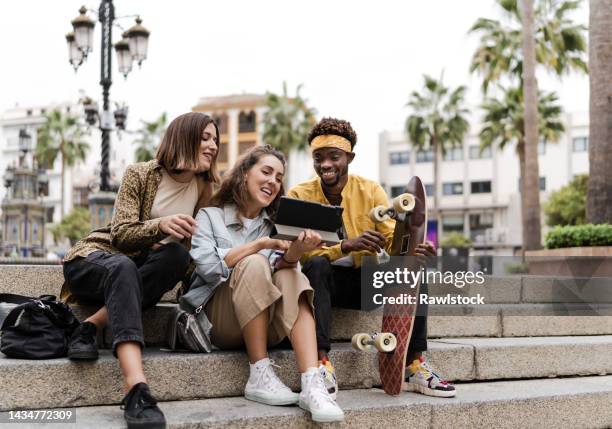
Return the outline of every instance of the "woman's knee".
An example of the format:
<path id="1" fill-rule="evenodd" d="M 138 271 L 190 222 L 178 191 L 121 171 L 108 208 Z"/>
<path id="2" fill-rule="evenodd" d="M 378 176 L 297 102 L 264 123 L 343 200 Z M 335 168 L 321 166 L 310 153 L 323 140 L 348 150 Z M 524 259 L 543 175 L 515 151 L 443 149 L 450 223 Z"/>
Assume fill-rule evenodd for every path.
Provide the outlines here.
<path id="1" fill-rule="evenodd" d="M 181 272 L 185 272 L 189 266 L 191 260 L 189 252 L 183 245 L 179 243 L 172 242 L 162 246 L 158 251 L 163 253 L 163 262 L 169 267 L 175 268 Z"/>
<path id="2" fill-rule="evenodd" d="M 271 273 L 271 269 L 269 261 L 265 256 L 258 253 L 244 257 L 240 262 L 239 261 L 236 265 L 234 269 L 238 269 L 242 272 L 247 272 L 253 274 L 263 273 L 266 274 Z"/>

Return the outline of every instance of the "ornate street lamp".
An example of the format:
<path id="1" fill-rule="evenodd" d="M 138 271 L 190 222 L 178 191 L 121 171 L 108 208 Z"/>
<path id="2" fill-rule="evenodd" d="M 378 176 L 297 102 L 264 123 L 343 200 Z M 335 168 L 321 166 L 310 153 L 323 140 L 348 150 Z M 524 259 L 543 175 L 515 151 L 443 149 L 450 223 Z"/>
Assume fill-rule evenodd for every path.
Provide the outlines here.
<path id="1" fill-rule="evenodd" d="M 119 72 L 123 74 L 124 78 L 127 79 L 127 76 L 132 69 L 132 65 L 133 59 L 130 49 L 129 42 L 127 38 L 127 34 L 125 31 L 121 40 L 114 45 L 117 58 Z"/>
<path id="2" fill-rule="evenodd" d="M 19 137 L 18 146 L 20 151 L 24 156 L 31 148 L 31 144 L 32 138 L 30 134 L 24 129 L 20 129 L 19 132 Z"/>
<path id="3" fill-rule="evenodd" d="M 74 31 L 65 35 L 68 44 L 69 58 L 70 63 L 73 67 L 76 73 L 78 67 L 82 64 L 84 59 L 84 55 L 82 51 L 78 47 L 75 41 Z"/>
<path id="4" fill-rule="evenodd" d="M 127 31 L 127 36 L 129 40 L 129 46 L 133 59 L 138 62 L 140 68 L 142 61 L 146 59 L 148 46 L 148 40 L 150 33 L 146 28 L 142 26 L 142 19 L 139 17 L 136 18 L 136 24 Z"/>
<path id="5" fill-rule="evenodd" d="M 82 52 L 85 58 L 93 49 L 93 30 L 95 26 L 95 22 L 86 15 L 87 10 L 83 5 L 79 10 L 79 15 L 71 21 L 74 33 L 74 40 L 78 49 Z"/>
<path id="6" fill-rule="evenodd" d="M 142 24 L 142 19 L 138 15 L 135 20 L 136 24 L 123 34 L 123 38 L 113 46 L 112 39 L 112 30 L 116 20 L 113 0 L 101 0 L 97 16 L 101 24 L 101 76 L 100 83 L 102 87 L 102 111 L 98 110 L 97 104 L 90 99 L 83 101 L 87 124 L 94 125 L 98 119 L 102 136 L 101 149 L 100 190 L 104 192 L 110 192 L 110 171 L 109 167 L 110 149 L 110 132 L 114 126 L 118 129 L 124 129 L 127 115 L 127 108 L 122 108 L 111 114 L 109 94 L 112 83 L 112 57 L 111 52 L 114 46 L 120 73 L 126 78 L 132 68 L 132 62 L 137 61 L 139 65 L 147 58 L 148 40 L 150 33 Z M 84 6 L 79 9 L 79 15 L 71 21 L 73 28 L 73 33 L 69 33 L 66 37 L 69 50 L 69 61 L 76 71 L 93 49 L 93 31 L 96 23 L 87 16 L 88 9 Z"/>

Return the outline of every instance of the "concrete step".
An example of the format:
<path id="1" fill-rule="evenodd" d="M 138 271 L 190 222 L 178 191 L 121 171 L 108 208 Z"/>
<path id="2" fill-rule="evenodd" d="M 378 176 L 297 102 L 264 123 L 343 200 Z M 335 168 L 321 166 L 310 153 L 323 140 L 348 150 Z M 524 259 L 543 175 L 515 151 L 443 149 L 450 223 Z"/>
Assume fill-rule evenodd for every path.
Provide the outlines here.
<path id="1" fill-rule="evenodd" d="M 549 427 L 596 428 L 612 427 L 612 376 L 555 379 L 508 381 L 462 384 L 458 386 L 458 397 L 449 399 L 433 398 L 413 393 L 405 393 L 395 397 L 387 395 L 379 389 L 340 391 L 338 402 L 345 412 L 345 422 L 338 424 L 321 426 L 361 428 L 389 427 L 406 428 L 498 428 L 505 429 Z M 307 413 L 296 406 L 282 407 L 267 406 L 236 397 L 232 398 L 163 402 L 159 404 L 166 416 L 170 428 L 274 428 L 278 427 L 297 428 L 308 428 L 319 427 L 311 422 Z M 76 422 L 69 425 L 74 429 L 125 428 L 122 411 L 116 405 L 76 408 Z M 36 427 L 48 427 L 37 423 Z"/>
<path id="2" fill-rule="evenodd" d="M 442 339 L 429 341 L 428 360 L 444 378 L 455 381 L 462 381 L 606 374 L 612 373 L 612 336 L 591 336 L 587 337 L 492 338 Z M 117 361 L 106 350 L 98 361 L 77 363 L 64 359 L 33 361 L 0 358 L 0 385 L 12 387 L 0 390 L 0 409 L 78 406 L 119 403 L 121 396 L 121 377 Z M 156 387 L 156 393 L 160 400 L 169 401 L 217 397 L 240 396 L 248 375 L 248 366 L 244 352 L 214 352 L 210 354 L 174 353 L 152 350 L 146 350 L 144 364 L 148 378 Z M 369 388 L 379 384 L 376 353 L 353 351 L 348 343 L 334 344 L 330 357 L 335 364 L 341 389 Z M 299 379 L 292 350 L 273 350 L 271 356 L 281 367 L 278 375 L 293 389 L 299 388 Z"/>
<path id="3" fill-rule="evenodd" d="M 513 276 L 485 276 L 485 282 L 481 285 L 474 284 L 458 290 L 454 285 L 443 285 L 431 284 L 429 288 L 431 295 L 437 296 L 460 293 L 471 296 L 482 295 L 486 304 L 554 303 L 577 303 L 582 302 L 605 303 L 612 303 L 612 278 L 604 277 L 576 278 L 520 275 Z M 37 296 L 43 294 L 51 294 L 58 295 L 63 281 L 62 266 L 14 265 L 0 265 L 0 292 Z M 164 300 L 172 301 L 176 295 L 175 292 L 166 295 Z"/>
<path id="4" fill-rule="evenodd" d="M 603 335 L 612 334 L 612 315 L 592 316 L 584 316 L 582 308 L 574 308 L 568 305 L 561 306 L 550 304 L 502 304 L 467 307 L 459 307 L 449 310 L 431 306 L 428 322 L 428 338 L 463 337 L 502 337 Z M 349 341 L 356 332 L 377 332 L 381 330 L 382 311 L 366 312 L 334 308 L 332 313 L 331 338 L 336 341 Z M 162 303 L 143 313 L 145 340 L 148 345 L 161 346 L 166 344 L 165 334 L 168 321 L 172 315 L 176 304 Z M 91 307 L 73 306 L 74 313 L 82 320 L 95 310 Z M 108 347 L 112 342 L 110 330 L 104 331 L 104 339 L 100 338 L 100 345 Z M 610 314 L 609 309 L 602 314 Z"/>

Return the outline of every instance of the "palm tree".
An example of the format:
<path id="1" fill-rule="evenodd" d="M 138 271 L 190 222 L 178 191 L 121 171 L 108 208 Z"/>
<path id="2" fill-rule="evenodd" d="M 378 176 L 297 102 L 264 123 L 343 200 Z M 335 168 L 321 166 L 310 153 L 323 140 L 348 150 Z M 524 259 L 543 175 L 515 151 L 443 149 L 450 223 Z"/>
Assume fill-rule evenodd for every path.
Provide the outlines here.
<path id="1" fill-rule="evenodd" d="M 466 89 L 463 85 L 454 89 L 444 86 L 442 77 L 438 80 L 424 74 L 424 86 L 421 93 L 413 91 L 410 96 L 407 106 L 411 108 L 412 112 L 407 118 L 405 124 L 405 130 L 411 145 L 420 150 L 430 150 L 434 153 L 433 162 L 434 183 L 433 212 L 436 217 L 439 232 L 441 224 L 441 218 L 438 208 L 438 204 L 440 195 L 439 168 L 442 156 L 449 147 L 462 146 L 464 138 L 469 128 L 469 124 L 465 117 L 469 112 L 464 106 L 464 96 Z"/>
<path id="2" fill-rule="evenodd" d="M 563 0 L 537 0 L 534 12 L 534 33 L 536 62 L 548 71 L 560 76 L 575 71 L 587 73 L 585 58 L 587 48 L 585 36 L 586 26 L 576 25 L 567 15 L 579 8 L 581 1 Z M 522 28 L 522 19 L 517 0 L 496 0 L 507 18 L 506 23 L 488 18 L 479 18 L 468 32 L 480 34 L 480 43 L 472 58 L 470 71 L 479 73 L 483 78 L 482 89 L 485 94 L 491 84 L 506 78 L 511 81 L 518 80 L 522 85 L 523 73 Z"/>
<path id="3" fill-rule="evenodd" d="M 266 95 L 266 105 L 267 109 L 263 117 L 264 130 L 263 133 L 263 140 L 265 144 L 268 144 L 284 153 L 287 157 L 293 149 L 301 150 L 306 149 L 308 145 L 307 138 L 309 132 L 316 122 L 315 115 L 315 110 L 309 107 L 306 100 L 301 97 L 300 93 L 302 85 L 297 86 L 295 96 L 291 97 L 288 94 L 286 82 L 283 82 L 283 91 L 282 95 L 268 92 Z"/>
<path id="4" fill-rule="evenodd" d="M 483 125 L 479 135 L 481 143 L 481 151 L 488 147 L 497 146 L 502 149 L 511 144 L 516 144 L 516 150 L 519 160 L 521 183 L 521 196 L 524 197 L 526 161 L 527 154 L 526 150 L 525 123 L 523 92 L 521 88 L 509 88 L 504 90 L 504 96 L 500 99 L 489 96 L 481 106 L 485 113 L 483 120 Z M 540 91 L 538 99 L 538 132 L 543 142 L 557 142 L 560 138 L 565 129 L 562 120 L 562 109 L 558 102 L 558 97 L 554 92 L 546 93 Z M 521 212 L 524 220 L 529 216 L 525 212 L 529 205 L 521 203 Z M 536 189 L 539 194 L 539 178 L 536 178 Z M 524 235 L 527 228 L 523 228 Z"/>
<path id="5" fill-rule="evenodd" d="M 538 187 L 537 128 L 537 84 L 535 76 L 536 64 L 540 64 L 548 71 L 560 76 L 573 70 L 588 72 L 584 58 L 586 43 L 584 36 L 585 26 L 575 24 L 566 16 L 580 6 L 580 0 L 538 0 L 534 10 L 534 0 L 523 0 L 521 9 L 517 0 L 496 0 L 508 18 L 508 24 L 503 24 L 498 20 L 479 18 L 469 32 L 481 34 L 480 44 L 473 56 L 470 70 L 481 74 L 483 78 L 482 88 L 485 95 L 491 83 L 500 81 L 505 78 L 512 84 L 518 82 L 519 88 L 524 88 L 527 115 L 523 125 L 529 128 L 527 133 L 523 132 L 526 137 L 526 159 L 522 162 L 521 178 L 523 182 L 523 191 L 521 195 L 523 222 L 523 249 L 535 249 L 541 246 L 540 208 Z"/>
<path id="6" fill-rule="evenodd" d="M 612 121 L 612 109 L 609 104 L 612 97 L 612 46 L 610 42 L 612 38 L 612 5 L 610 0 L 590 0 L 589 32 L 590 44 L 589 62 L 591 71 L 590 76 L 590 118 L 589 141 L 589 166 L 590 171 L 588 184 L 587 207 L 587 221 L 594 223 L 612 223 L 612 180 L 610 180 L 610 167 L 612 163 L 612 129 L 610 125 Z"/>
<path id="7" fill-rule="evenodd" d="M 537 146 L 538 142 L 538 105 L 537 82 L 535 74 L 536 59 L 534 33 L 533 34 L 534 21 L 533 0 L 522 0 L 523 46 L 523 73 L 522 78 L 523 82 L 525 145 L 525 161 L 522 192 L 524 204 L 523 217 L 523 251 L 541 249 L 541 228 L 539 190 L 539 170 Z"/>
<path id="8" fill-rule="evenodd" d="M 62 219 L 65 214 L 65 174 L 66 166 L 73 167 L 77 161 L 84 161 L 90 148 L 89 144 L 83 140 L 84 134 L 84 129 L 77 116 L 73 116 L 69 112 L 63 113 L 58 107 L 50 112 L 45 114 L 46 122 L 37 130 L 37 142 L 35 153 L 38 164 L 49 170 L 53 165 L 58 155 L 61 155 L 61 213 Z"/>
<path id="9" fill-rule="evenodd" d="M 135 153 L 136 162 L 143 162 L 148 161 L 154 158 L 158 147 L 164 135 L 167 125 L 167 113 L 163 112 L 156 120 L 149 122 L 150 121 L 141 120 L 142 126 L 137 132 L 139 133 L 140 137 L 132 142 L 137 145 Z"/>

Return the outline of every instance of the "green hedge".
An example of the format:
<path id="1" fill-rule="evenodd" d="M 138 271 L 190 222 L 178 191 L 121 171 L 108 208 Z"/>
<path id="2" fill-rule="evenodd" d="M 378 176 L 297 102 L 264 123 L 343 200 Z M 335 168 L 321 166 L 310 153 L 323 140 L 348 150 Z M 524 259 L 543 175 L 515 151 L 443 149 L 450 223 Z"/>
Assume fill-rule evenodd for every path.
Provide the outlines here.
<path id="1" fill-rule="evenodd" d="M 546 248 L 551 249 L 573 247 L 602 246 L 612 246 L 612 225 L 608 224 L 601 224 L 597 225 L 589 224 L 583 225 L 573 225 L 554 227 L 547 235 L 545 241 Z"/>

